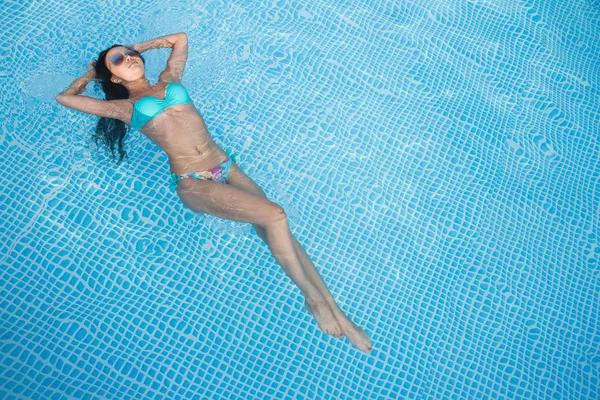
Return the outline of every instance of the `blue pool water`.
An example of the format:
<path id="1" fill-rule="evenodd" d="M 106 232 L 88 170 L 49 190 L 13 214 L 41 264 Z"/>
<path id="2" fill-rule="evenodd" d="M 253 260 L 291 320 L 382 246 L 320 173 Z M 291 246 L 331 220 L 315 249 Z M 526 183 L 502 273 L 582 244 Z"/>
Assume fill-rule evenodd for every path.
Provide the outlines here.
<path id="1" fill-rule="evenodd" d="M 600 399 L 599 243 L 599 107 L 600 7 L 596 1 L 310 1 L 55 2 L 3 1 L 1 17 L 0 104 L 1 199 L 0 228 L 0 399 Z M 53 97 L 84 72 L 88 62 L 109 45 L 137 43 L 181 30 L 189 35 L 189 57 L 183 81 L 218 145 L 239 155 L 236 162 L 288 214 L 292 231 L 307 250 L 343 310 L 371 335 L 375 350 L 366 356 L 346 340 L 323 335 L 303 305 L 303 297 L 248 225 L 192 213 L 169 189 L 167 155 L 138 131 L 130 132 L 125 145 L 131 159 L 119 167 L 89 141 L 98 118 L 60 106 Z M 169 48 L 145 52 L 148 79 L 154 84 L 169 55 Z M 100 97 L 91 84 L 84 95 Z"/>

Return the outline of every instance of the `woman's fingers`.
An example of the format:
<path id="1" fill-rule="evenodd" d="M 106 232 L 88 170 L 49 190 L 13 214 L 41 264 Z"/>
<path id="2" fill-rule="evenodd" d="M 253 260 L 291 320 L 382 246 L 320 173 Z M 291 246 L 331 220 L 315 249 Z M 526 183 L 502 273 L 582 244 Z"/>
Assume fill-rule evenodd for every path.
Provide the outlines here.
<path id="1" fill-rule="evenodd" d="M 95 79 L 96 77 L 96 60 L 93 60 L 88 63 L 87 71 L 88 69 L 88 75 L 90 75 L 92 79 Z"/>

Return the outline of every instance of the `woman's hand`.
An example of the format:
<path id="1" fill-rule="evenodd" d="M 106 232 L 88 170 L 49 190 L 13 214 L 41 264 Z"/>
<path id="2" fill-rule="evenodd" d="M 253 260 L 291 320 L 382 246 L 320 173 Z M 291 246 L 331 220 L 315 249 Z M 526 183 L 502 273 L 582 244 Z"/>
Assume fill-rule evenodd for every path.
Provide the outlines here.
<path id="1" fill-rule="evenodd" d="M 128 44 L 124 45 L 124 47 L 132 49 L 140 54 L 142 53 L 142 48 L 141 48 L 139 43 L 135 44 Z"/>
<path id="2" fill-rule="evenodd" d="M 86 74 L 87 76 L 90 80 L 95 80 L 97 77 L 95 68 L 96 62 L 97 61 L 93 60 L 88 64 L 87 68 L 88 70 Z"/>

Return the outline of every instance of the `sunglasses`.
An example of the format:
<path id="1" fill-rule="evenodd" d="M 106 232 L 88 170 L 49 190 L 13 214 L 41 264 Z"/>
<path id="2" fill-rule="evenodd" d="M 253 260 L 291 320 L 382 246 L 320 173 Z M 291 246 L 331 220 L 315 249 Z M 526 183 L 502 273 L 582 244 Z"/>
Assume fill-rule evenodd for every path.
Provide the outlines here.
<path id="1" fill-rule="evenodd" d="M 122 53 L 118 53 L 111 57 L 110 61 L 113 65 L 117 66 L 121 64 L 124 60 L 125 58 L 123 54 Z M 135 51 L 130 49 L 126 49 L 124 53 L 127 55 L 134 56 L 140 56 L 140 54 L 139 53 Z"/>

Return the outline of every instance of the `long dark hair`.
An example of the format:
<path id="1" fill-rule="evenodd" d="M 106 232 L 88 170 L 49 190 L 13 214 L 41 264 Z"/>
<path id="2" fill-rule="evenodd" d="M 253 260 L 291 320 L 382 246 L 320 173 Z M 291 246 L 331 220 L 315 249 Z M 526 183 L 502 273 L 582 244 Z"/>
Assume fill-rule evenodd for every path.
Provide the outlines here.
<path id="1" fill-rule="evenodd" d="M 96 130 L 92 137 L 97 146 L 100 140 L 110 151 L 113 159 L 116 159 L 115 150 L 115 143 L 117 143 L 120 158 L 116 161 L 119 165 L 123 158 L 128 157 L 124 149 L 124 139 L 129 130 L 128 126 L 123 121 L 113 118 L 101 117 L 97 123 Z M 105 100 L 129 99 L 129 93 L 126 87 L 118 83 L 113 83 L 110 79 L 112 74 L 105 65 L 106 55 L 110 49 L 120 46 L 130 48 L 130 47 L 118 44 L 115 44 L 99 53 L 95 66 L 96 76 L 99 80 L 95 83 L 96 89 L 101 88 L 105 95 Z M 145 66 L 145 59 L 140 55 L 139 55 L 142 60 Z"/>

